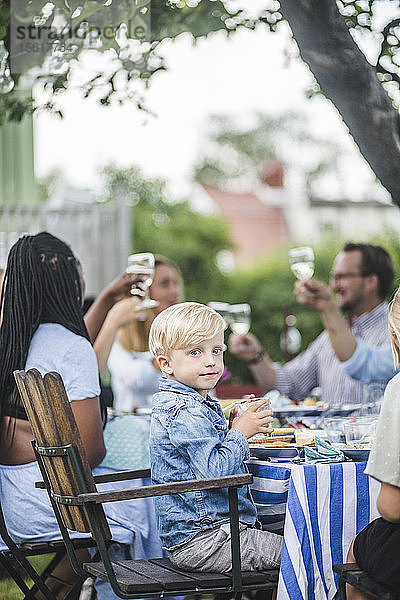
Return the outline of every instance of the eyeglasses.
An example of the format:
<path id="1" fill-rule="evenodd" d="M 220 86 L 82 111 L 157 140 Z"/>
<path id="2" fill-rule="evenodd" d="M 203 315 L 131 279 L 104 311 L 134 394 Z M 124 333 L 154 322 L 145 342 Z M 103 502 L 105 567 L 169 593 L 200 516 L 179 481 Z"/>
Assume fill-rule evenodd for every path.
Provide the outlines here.
<path id="1" fill-rule="evenodd" d="M 332 272 L 328 275 L 330 280 L 335 282 L 336 283 L 340 281 L 340 280 L 347 279 L 355 277 L 364 277 L 363 273 L 358 272 L 336 273 Z"/>

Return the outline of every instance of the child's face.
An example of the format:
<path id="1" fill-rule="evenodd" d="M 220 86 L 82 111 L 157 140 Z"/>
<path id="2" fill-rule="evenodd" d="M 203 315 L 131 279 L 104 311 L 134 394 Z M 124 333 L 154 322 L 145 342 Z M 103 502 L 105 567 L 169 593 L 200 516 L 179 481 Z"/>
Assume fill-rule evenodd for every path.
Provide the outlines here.
<path id="1" fill-rule="evenodd" d="M 170 351 L 169 357 L 163 356 L 157 357 L 162 371 L 169 378 L 180 382 L 196 390 L 204 397 L 210 389 L 214 388 L 221 376 L 224 368 L 223 360 L 224 338 L 222 331 L 213 337 L 203 341 L 199 344 L 195 346 L 182 349 L 175 349 Z"/>

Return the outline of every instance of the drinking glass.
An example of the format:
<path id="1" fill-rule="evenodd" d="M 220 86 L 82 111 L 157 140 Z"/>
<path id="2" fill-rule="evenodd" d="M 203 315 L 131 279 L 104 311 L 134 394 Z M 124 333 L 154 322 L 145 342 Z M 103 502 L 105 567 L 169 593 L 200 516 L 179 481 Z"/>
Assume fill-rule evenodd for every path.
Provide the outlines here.
<path id="1" fill-rule="evenodd" d="M 131 295 L 137 295 L 143 298 L 142 302 L 140 304 L 140 308 L 153 308 L 159 304 L 157 301 L 150 299 L 149 292 L 149 288 L 153 280 L 155 265 L 154 255 L 151 253 L 139 253 L 128 256 L 127 272 L 135 276 L 138 279 L 131 289 Z"/>
<path id="2" fill-rule="evenodd" d="M 361 449 L 365 449 L 370 448 L 374 438 L 377 425 L 377 417 L 355 417 L 345 422 L 344 426 L 346 445 L 352 448 Z"/>
<path id="3" fill-rule="evenodd" d="M 288 253 L 289 259 L 289 263 L 292 271 L 296 277 L 300 280 L 305 281 L 309 279 L 313 276 L 314 272 L 314 253 L 312 247 L 298 247 L 291 249 Z"/>
<path id="4" fill-rule="evenodd" d="M 237 335 L 243 335 L 247 334 L 250 328 L 250 321 L 251 309 L 249 304 L 245 303 L 241 304 L 230 305 L 230 327 L 233 333 Z"/>
<path id="5" fill-rule="evenodd" d="M 369 384 L 364 384 L 363 389 L 362 404 L 360 412 L 360 415 L 364 416 L 373 415 L 379 415 L 386 385 L 386 383 L 382 382 L 373 382 Z"/>
<path id="6" fill-rule="evenodd" d="M 345 419 L 340 417 L 328 417 L 323 420 L 323 427 L 326 433 L 328 440 L 333 443 L 345 443 L 345 430 L 344 432 Z"/>
<path id="7" fill-rule="evenodd" d="M 225 324 L 224 329 L 226 330 L 230 324 L 231 322 L 230 304 L 225 302 L 213 301 L 208 303 L 208 306 L 217 312 L 223 317 Z"/>

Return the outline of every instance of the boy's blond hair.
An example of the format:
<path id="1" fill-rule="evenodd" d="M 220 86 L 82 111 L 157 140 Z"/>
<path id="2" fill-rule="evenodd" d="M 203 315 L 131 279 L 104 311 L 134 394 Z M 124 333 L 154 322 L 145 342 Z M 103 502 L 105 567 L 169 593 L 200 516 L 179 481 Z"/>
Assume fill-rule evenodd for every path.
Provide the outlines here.
<path id="1" fill-rule="evenodd" d="M 391 340 L 392 351 L 394 362 L 395 369 L 400 363 L 400 286 L 392 300 L 390 304 L 388 323 L 389 323 L 389 332 Z"/>
<path id="2" fill-rule="evenodd" d="M 162 355 L 168 356 L 171 349 L 183 349 L 191 346 L 195 346 L 205 340 L 211 338 L 220 332 L 223 332 L 225 323 L 221 315 L 211 308 L 203 304 L 192 302 L 184 302 L 169 307 L 161 312 L 154 320 L 151 326 L 149 336 L 149 348 L 151 353 L 156 357 Z"/>

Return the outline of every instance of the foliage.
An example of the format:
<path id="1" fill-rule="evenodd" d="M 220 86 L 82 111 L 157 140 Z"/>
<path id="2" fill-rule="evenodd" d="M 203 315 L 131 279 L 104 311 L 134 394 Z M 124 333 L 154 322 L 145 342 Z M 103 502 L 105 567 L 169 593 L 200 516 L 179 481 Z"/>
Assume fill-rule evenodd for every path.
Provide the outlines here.
<path id="1" fill-rule="evenodd" d="M 195 179 L 220 189 L 241 186 L 245 189 L 251 189 L 258 185 L 260 180 L 259 174 L 266 160 L 277 158 L 292 169 L 299 169 L 309 190 L 320 175 L 336 168 L 339 150 L 334 142 L 315 137 L 304 114 L 285 113 L 280 116 L 269 116 L 259 113 L 254 115 L 251 123 L 242 124 L 239 116 L 230 117 L 218 115 L 211 116 L 208 135 L 207 154 L 195 169 Z"/>
<path id="2" fill-rule="evenodd" d="M 161 180 L 143 178 L 138 169 L 118 170 L 109 167 L 106 171 L 107 187 L 111 198 L 120 185 L 126 190 L 132 209 L 133 253 L 149 250 L 166 255 L 177 263 L 182 271 L 185 283 L 185 296 L 187 300 L 206 302 L 213 298 L 216 290 L 225 289 L 225 278 L 217 266 L 216 258 L 219 251 L 231 248 L 226 225 L 219 217 L 202 215 L 193 211 L 188 201 L 168 202 L 165 184 Z"/>
<path id="3" fill-rule="evenodd" d="M 190 33 L 195 40 L 216 31 L 223 31 L 227 36 L 242 28 L 253 29 L 258 26 L 263 26 L 274 32 L 282 20 L 279 2 L 275 0 L 267 0 L 266 5 L 255 17 L 249 14 L 252 7 L 243 2 L 238 10 L 238 0 L 53 0 L 52 4 L 44 0 L 0 0 L 0 39 L 4 38 L 8 48 L 11 41 L 10 18 L 17 19 L 26 27 L 47 28 L 58 26 L 62 33 L 68 32 L 67 44 L 56 44 L 49 63 L 50 48 L 38 45 L 37 52 L 25 52 L 23 69 L 12 72 L 14 78 L 17 82 L 20 74 L 29 70 L 33 81 L 41 81 L 48 93 L 48 99 L 42 108 L 57 110 L 57 97 L 71 85 L 73 80 L 72 73 L 80 63 L 86 49 L 93 48 L 108 55 L 109 61 L 106 69 L 104 65 L 79 84 L 85 97 L 95 93 L 102 105 L 108 105 L 115 101 L 133 100 L 142 109 L 139 82 L 149 82 L 155 73 L 165 68 L 160 45 L 164 39 L 173 39 L 185 32 Z M 387 23 L 381 31 L 376 29 L 374 17 L 381 0 L 336 0 L 349 28 L 356 34 L 368 35 L 375 43 L 379 39 L 380 48 L 376 66 L 379 76 L 384 84 L 399 86 L 399 19 Z M 0 114 L 9 119 L 18 119 L 21 111 L 30 109 L 21 105 L 15 106 L 14 93 L 0 97 Z M 151 21 L 149 26 L 145 12 L 151 7 Z M 137 34 L 141 26 L 145 33 Z"/>

